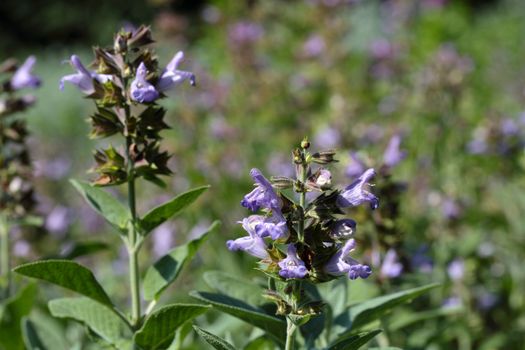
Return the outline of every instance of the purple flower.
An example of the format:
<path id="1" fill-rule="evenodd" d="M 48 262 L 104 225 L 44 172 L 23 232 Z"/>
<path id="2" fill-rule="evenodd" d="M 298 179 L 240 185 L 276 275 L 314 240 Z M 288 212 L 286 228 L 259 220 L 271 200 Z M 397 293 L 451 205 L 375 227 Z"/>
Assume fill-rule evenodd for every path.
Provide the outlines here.
<path id="1" fill-rule="evenodd" d="M 327 187 L 329 187 L 331 183 L 331 173 L 329 170 L 325 169 L 320 169 L 319 174 L 316 180 L 316 185 L 317 185 L 322 188 Z"/>
<path id="2" fill-rule="evenodd" d="M 72 219 L 72 214 L 71 210 L 63 206 L 58 206 L 54 207 L 47 217 L 45 221 L 45 226 L 46 230 L 59 236 L 65 235 L 71 223 Z"/>
<path id="3" fill-rule="evenodd" d="M 95 72 L 87 70 L 80 60 L 78 56 L 72 54 L 70 61 L 72 65 L 78 72 L 74 74 L 67 75 L 61 78 L 59 86 L 60 90 L 64 90 L 64 82 L 68 82 L 76 86 L 79 90 L 85 94 L 90 95 L 95 92 L 93 81 L 94 79 L 101 83 L 104 83 L 112 79 L 111 75 L 102 74 L 98 74 Z"/>
<path id="4" fill-rule="evenodd" d="M 344 219 L 336 221 L 331 228 L 330 237 L 335 240 L 346 240 L 355 232 L 356 228 L 356 222 L 351 219 Z"/>
<path id="5" fill-rule="evenodd" d="M 39 78 L 32 74 L 31 71 L 33 67 L 36 62 L 36 58 L 33 56 L 29 56 L 25 61 L 16 71 L 12 77 L 10 81 L 11 88 L 15 90 L 26 88 L 35 88 L 39 86 L 41 82 Z"/>
<path id="6" fill-rule="evenodd" d="M 394 167 L 406 157 L 406 151 L 401 151 L 400 148 L 401 139 L 400 135 L 394 135 L 390 140 L 386 149 L 383 156 L 383 160 L 385 165 L 389 167 Z"/>
<path id="7" fill-rule="evenodd" d="M 242 224 L 243 228 L 248 232 L 249 236 L 242 237 L 235 240 L 228 240 L 226 244 L 229 250 L 233 251 L 242 250 L 248 253 L 253 256 L 263 259 L 268 258 L 267 248 L 266 244 L 263 239 L 256 234 L 254 225 L 258 222 L 259 218 L 255 215 L 254 215 L 247 218 L 243 219 Z"/>
<path id="8" fill-rule="evenodd" d="M 192 86 L 195 86 L 195 75 L 190 72 L 178 70 L 177 68 L 184 58 L 184 55 L 182 51 L 178 51 L 163 71 L 156 86 L 157 90 L 161 92 L 164 92 L 173 88 L 181 84 L 186 80 L 188 80 Z"/>
<path id="9" fill-rule="evenodd" d="M 262 207 L 267 209 L 271 209 L 280 212 L 280 206 L 281 202 L 274 190 L 271 184 L 262 174 L 258 169 L 254 168 L 250 172 L 251 177 L 255 180 L 255 189 L 244 197 L 245 198 L 241 201 L 241 205 L 253 211 L 254 212 L 258 210 Z"/>
<path id="10" fill-rule="evenodd" d="M 315 35 L 310 36 L 307 40 L 303 45 L 302 50 L 304 55 L 307 57 L 311 58 L 316 57 L 322 55 L 325 50 L 326 46 L 324 39 L 319 35 L 317 34 L 313 34 Z"/>
<path id="11" fill-rule="evenodd" d="M 366 168 L 364 163 L 359 157 L 357 153 L 352 151 L 350 154 L 351 161 L 349 165 L 347 167 L 345 172 L 348 177 L 353 178 L 357 177 L 358 176 L 364 172 Z"/>
<path id="12" fill-rule="evenodd" d="M 454 199 L 450 198 L 445 198 L 442 203 L 442 210 L 443 216 L 447 219 L 451 220 L 456 219 L 461 215 L 461 209 L 457 202 Z"/>
<path id="13" fill-rule="evenodd" d="M 152 235 L 152 249 L 153 253 L 157 258 L 162 256 L 168 253 L 173 246 L 174 240 L 174 234 L 175 228 L 169 223 L 164 223 L 155 229 Z"/>
<path id="14" fill-rule="evenodd" d="M 152 84 L 149 83 L 146 79 L 147 73 L 147 69 L 144 63 L 142 61 L 137 69 L 135 78 L 132 82 L 130 87 L 130 91 L 131 99 L 140 103 L 146 103 L 151 102 L 155 100 L 159 97 L 159 93 Z"/>
<path id="15" fill-rule="evenodd" d="M 256 41 L 262 37 L 264 33 L 263 29 L 258 24 L 246 21 L 242 21 L 235 24 L 229 28 L 228 35 L 231 42 L 235 45 L 244 45 L 252 43 Z"/>
<path id="16" fill-rule="evenodd" d="M 461 260 L 457 259 L 455 260 L 454 260 L 449 264 L 447 268 L 447 272 L 449 276 L 453 281 L 457 281 L 462 279 L 464 275 L 464 271 L 465 267 L 464 266 L 464 262 Z"/>
<path id="17" fill-rule="evenodd" d="M 398 262 L 398 257 L 394 249 L 389 249 L 384 257 L 383 262 L 381 268 L 381 275 L 390 278 L 394 278 L 398 277 L 401 273 L 403 269 L 402 264 Z"/>
<path id="18" fill-rule="evenodd" d="M 270 217 L 266 217 L 258 215 L 253 215 L 251 224 L 257 235 L 262 238 L 270 236 L 274 240 L 275 240 L 287 237 L 288 227 L 287 229 L 286 221 L 279 212 L 275 212 L 275 214 Z"/>
<path id="19" fill-rule="evenodd" d="M 325 127 L 319 131 L 314 137 L 314 143 L 322 149 L 335 148 L 340 144 L 341 140 L 341 134 L 338 128 L 331 127 Z"/>
<path id="20" fill-rule="evenodd" d="M 372 272 L 370 267 L 366 265 L 361 264 L 349 256 L 349 253 L 354 250 L 356 244 L 354 239 L 349 239 L 344 245 L 328 262 L 325 266 L 324 269 L 327 273 L 332 275 L 339 276 L 345 274 L 347 274 L 350 279 L 354 280 L 358 278 L 367 278 Z"/>
<path id="21" fill-rule="evenodd" d="M 280 269 L 279 274 L 281 277 L 289 279 L 294 278 L 304 278 L 308 272 L 303 261 L 299 258 L 298 258 L 296 249 L 294 245 L 290 244 L 287 251 L 287 257 L 278 263 Z"/>
<path id="22" fill-rule="evenodd" d="M 375 169 L 369 168 L 356 180 L 342 191 L 338 198 L 338 203 L 342 208 L 346 207 L 357 206 L 366 202 L 369 202 L 372 209 L 376 209 L 379 205 L 379 201 L 377 197 L 371 193 L 364 188 L 369 184 L 370 179 L 375 176 Z"/>

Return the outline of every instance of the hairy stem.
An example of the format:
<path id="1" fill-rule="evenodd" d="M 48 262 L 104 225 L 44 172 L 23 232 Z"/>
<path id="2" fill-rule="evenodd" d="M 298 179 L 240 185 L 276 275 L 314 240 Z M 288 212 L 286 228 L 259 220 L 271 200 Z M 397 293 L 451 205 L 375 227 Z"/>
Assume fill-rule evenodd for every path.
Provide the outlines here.
<path id="1" fill-rule="evenodd" d="M 287 328 L 286 339 L 285 350 L 293 350 L 294 346 L 295 336 L 296 325 L 288 318 L 287 319 Z"/>
<path id="2" fill-rule="evenodd" d="M 5 288 L 3 292 L 3 297 L 7 299 L 10 295 L 11 289 L 11 282 L 10 259 L 10 253 L 9 232 L 9 228 L 3 217 L 0 220 L 0 270 L 2 275 L 5 279 Z"/>
<path id="3" fill-rule="evenodd" d="M 134 327 L 138 326 L 141 316 L 140 284 L 138 256 L 140 245 L 136 244 L 138 239 L 136 229 L 137 225 L 135 180 L 134 167 L 133 161 L 130 156 L 130 149 L 132 145 L 132 140 L 130 136 L 126 136 L 126 156 L 128 164 L 127 173 L 128 171 L 128 203 L 131 216 L 131 222 L 128 231 L 128 244 L 129 266 L 129 275 L 131 295 L 131 322 Z M 130 111 L 128 106 L 126 109 L 126 118 L 129 118 Z"/>
<path id="4" fill-rule="evenodd" d="M 304 242 L 304 213 L 306 197 L 306 190 L 305 186 L 307 173 L 307 165 L 305 159 L 305 151 L 301 149 L 301 157 L 302 159 L 300 176 L 299 180 L 300 180 L 302 188 L 300 194 L 299 201 L 299 205 L 301 208 L 301 217 L 298 224 L 298 238 L 299 242 Z"/>

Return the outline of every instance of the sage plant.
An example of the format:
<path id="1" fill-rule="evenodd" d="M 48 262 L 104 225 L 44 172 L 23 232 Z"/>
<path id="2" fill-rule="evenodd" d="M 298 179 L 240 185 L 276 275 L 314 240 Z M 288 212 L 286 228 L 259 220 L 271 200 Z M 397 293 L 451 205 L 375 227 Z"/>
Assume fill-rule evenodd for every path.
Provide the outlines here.
<path id="1" fill-rule="evenodd" d="M 77 55 L 71 55 L 70 62 L 75 72 L 61 78 L 59 88 L 64 90 L 66 83 L 74 86 L 87 98 L 93 100 L 97 109 L 90 117 L 92 138 L 106 138 L 111 136 L 122 141 L 122 147 L 109 146 L 94 151 L 95 166 L 91 170 L 98 175 L 91 184 L 72 180 L 74 185 L 96 211 L 104 217 L 118 232 L 128 252 L 130 305 L 129 312 L 123 312 L 117 307 L 97 281 L 89 269 L 71 261 L 63 260 L 47 260 L 19 266 L 16 271 L 24 275 L 48 281 L 80 293 L 88 298 L 68 298 L 53 300 L 49 305 L 51 313 L 56 317 L 72 318 L 85 324 L 100 341 L 120 349 L 155 349 L 168 347 L 180 325 L 205 311 L 207 307 L 203 305 L 173 304 L 154 310 L 161 294 L 176 278 L 185 262 L 190 259 L 205 239 L 205 235 L 171 251 L 149 268 L 142 280 L 139 262 L 139 252 L 150 232 L 198 198 L 209 187 L 203 186 L 186 192 L 140 216 L 137 210 L 136 184 L 142 179 L 166 188 L 165 182 L 160 177 L 173 174 L 168 166 L 169 153 L 162 149 L 160 133 L 169 127 L 164 120 L 166 110 L 157 103 L 169 91 L 187 82 L 195 86 L 195 77 L 191 72 L 179 70 L 184 54 L 179 51 L 162 70 L 154 52 L 150 47 L 153 41 L 149 27 L 142 26 L 132 31 L 121 30 L 115 37 L 113 46 L 109 48 L 94 47 L 94 63 L 86 67 Z M 127 206 L 123 205 L 102 187 L 125 185 L 127 189 Z M 118 324 L 117 330 L 108 325 L 108 319 Z M 144 309 L 144 301 L 150 304 Z"/>
<path id="2" fill-rule="evenodd" d="M 306 138 L 298 148 L 293 151 L 293 160 L 296 170 L 296 178 L 280 177 L 273 177 L 268 181 L 258 169 L 252 169 L 250 173 L 255 182 L 255 189 L 245 196 L 240 204 L 253 212 L 259 212 L 263 215 L 251 215 L 241 221 L 242 225 L 248 236 L 228 241 L 227 245 L 230 250 L 242 250 L 260 259 L 260 269 L 270 277 L 269 286 L 266 295 L 277 304 L 277 314 L 285 316 L 287 323 L 285 350 L 293 349 L 296 329 L 321 312 L 323 301 L 312 301 L 305 297 L 305 283 L 316 284 L 333 280 L 341 276 L 354 280 L 358 278 L 367 278 L 372 272 L 370 267 L 357 261 L 352 257 L 357 247 L 357 242 L 354 236 L 357 226 L 356 222 L 345 215 L 344 209 L 367 204 L 373 209 L 378 207 L 379 199 L 367 189 L 375 173 L 374 169 L 366 169 L 360 177 L 343 189 L 333 186 L 331 173 L 325 166 L 335 162 L 335 151 L 309 152 L 310 144 Z M 293 189 L 299 201 L 286 194 L 286 189 Z M 307 202 L 308 192 L 316 194 Z"/>
<path id="3" fill-rule="evenodd" d="M 28 88 L 37 88 L 40 84 L 40 79 L 31 72 L 36 61 L 35 56 L 29 56 L 21 66 L 14 60 L 7 60 L 0 65 L 0 74 L 4 77 L 0 89 L 0 238 L 0 272 L 2 276 L 1 292 L 4 298 L 8 298 L 11 293 L 10 250 L 9 233 L 13 227 L 22 225 L 30 221 L 31 213 L 35 203 L 33 195 L 32 172 L 29 151 L 26 142 L 28 134 L 26 123 L 18 114 L 33 105 L 36 97 L 22 93 Z"/>

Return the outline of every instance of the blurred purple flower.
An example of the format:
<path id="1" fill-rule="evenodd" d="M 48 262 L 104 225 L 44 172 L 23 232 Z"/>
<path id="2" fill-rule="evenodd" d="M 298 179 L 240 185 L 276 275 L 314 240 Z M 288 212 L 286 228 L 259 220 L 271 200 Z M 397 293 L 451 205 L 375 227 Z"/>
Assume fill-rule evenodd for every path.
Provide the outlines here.
<path id="1" fill-rule="evenodd" d="M 330 237 L 335 240 L 345 241 L 349 239 L 351 235 L 355 232 L 356 228 L 356 222 L 351 219 L 344 219 L 336 221 L 332 224 L 330 232 Z"/>
<path id="2" fill-rule="evenodd" d="M 168 223 L 164 223 L 154 230 L 152 234 L 152 249 L 153 253 L 156 257 L 160 257 L 168 253 L 172 248 L 174 244 L 174 228 L 172 224 Z"/>
<path id="3" fill-rule="evenodd" d="M 31 251 L 31 244 L 25 240 L 21 239 L 17 239 L 19 240 L 16 240 L 12 248 L 13 254 L 18 257 L 28 257 Z"/>
<path id="4" fill-rule="evenodd" d="M 268 158 L 266 165 L 266 169 L 270 172 L 284 176 L 290 177 L 294 175 L 294 170 L 289 161 L 287 157 L 286 157 L 281 153 L 272 153 Z"/>
<path id="5" fill-rule="evenodd" d="M 254 225 L 255 226 L 259 219 L 256 215 L 254 215 L 244 219 L 243 218 L 242 225 L 246 232 L 250 235 L 248 236 L 241 237 L 235 240 L 228 240 L 226 244 L 229 250 L 233 251 L 242 250 L 253 256 L 257 257 L 261 259 L 265 259 L 269 257 L 266 244 L 263 239 L 256 234 Z"/>
<path id="6" fill-rule="evenodd" d="M 467 149 L 469 153 L 476 155 L 484 154 L 488 152 L 488 146 L 485 140 L 481 139 L 475 139 L 470 141 L 467 145 Z"/>
<path id="7" fill-rule="evenodd" d="M 324 149 L 336 148 L 340 144 L 341 136 L 340 132 L 337 128 L 329 127 L 324 127 L 318 131 L 314 137 L 314 142 L 319 148 Z"/>
<path id="8" fill-rule="evenodd" d="M 155 101 L 159 97 L 159 93 L 152 84 L 149 83 L 146 79 L 147 73 L 147 69 L 144 63 L 141 62 L 137 69 L 135 78 L 132 82 L 130 88 L 130 93 L 131 99 L 140 103 L 147 103 Z"/>
<path id="9" fill-rule="evenodd" d="M 395 166 L 400 162 L 406 157 L 407 153 L 406 151 L 401 151 L 400 148 L 401 140 L 401 136 L 396 134 L 391 138 L 385 151 L 383 157 L 383 161 L 385 165 L 391 168 Z"/>
<path id="10" fill-rule="evenodd" d="M 454 199 L 450 198 L 445 198 L 442 203 L 442 212 L 444 217 L 449 220 L 457 219 L 461 214 L 461 209 L 457 202 Z"/>
<path id="11" fill-rule="evenodd" d="M 262 27 L 255 23 L 246 21 L 242 21 L 236 23 L 229 28 L 228 34 L 230 41 L 234 44 L 242 45 L 252 43 L 256 41 L 262 37 L 264 33 Z"/>
<path id="12" fill-rule="evenodd" d="M 375 170 L 371 168 L 363 173 L 360 177 L 351 184 L 344 189 L 340 194 L 337 201 L 339 205 L 344 208 L 346 207 L 357 206 L 362 204 L 369 201 L 371 209 L 375 209 L 379 206 L 379 201 L 377 197 L 365 189 L 369 185 L 369 181 L 375 176 Z"/>
<path id="13" fill-rule="evenodd" d="M 63 236 L 67 231 L 72 221 L 72 215 L 71 210 L 63 206 L 59 205 L 54 207 L 45 220 L 45 226 L 46 230 L 50 232 L 59 236 Z"/>
<path id="14" fill-rule="evenodd" d="M 312 35 L 312 37 L 311 35 L 303 45 L 302 50 L 304 56 L 310 58 L 317 57 L 321 55 L 322 55 L 326 48 L 326 45 L 324 40 L 320 35 L 316 34 Z"/>
<path id="15" fill-rule="evenodd" d="M 287 257 L 278 263 L 280 269 L 279 274 L 281 277 L 289 279 L 294 278 L 304 278 L 308 272 L 303 261 L 297 256 L 297 251 L 294 245 L 290 243 L 287 250 Z"/>
<path id="16" fill-rule="evenodd" d="M 184 59 L 184 55 L 182 51 L 178 51 L 174 56 L 163 71 L 157 83 L 156 87 L 158 91 L 163 92 L 167 91 L 181 84 L 185 81 L 188 80 L 192 86 L 196 85 L 195 75 L 191 72 L 186 71 L 182 71 L 177 69 L 179 65 Z"/>
<path id="17" fill-rule="evenodd" d="M 392 57 L 394 53 L 394 49 L 392 44 L 387 40 L 383 38 L 379 39 L 377 39 L 372 42 L 370 46 L 370 53 L 372 57 L 376 59 L 381 60 L 387 59 Z"/>
<path id="18" fill-rule="evenodd" d="M 460 298 L 456 296 L 452 296 L 452 297 L 447 298 L 443 301 L 442 306 L 444 308 L 449 309 L 453 309 L 462 307 L 463 305 L 461 298 Z"/>
<path id="19" fill-rule="evenodd" d="M 403 269 L 403 265 L 398 261 L 398 257 L 396 251 L 393 249 L 389 249 L 386 254 L 383 260 L 381 267 L 381 275 L 388 278 L 394 278 L 398 277 L 401 273 Z"/>
<path id="20" fill-rule="evenodd" d="M 46 177 L 53 180 L 58 180 L 65 177 L 69 172 L 71 168 L 71 160 L 66 157 L 55 157 L 55 158 L 43 160 L 39 159 L 34 161 L 34 171 L 36 177 Z"/>
<path id="21" fill-rule="evenodd" d="M 421 245 L 411 257 L 411 264 L 414 270 L 424 273 L 431 273 L 433 268 L 433 262 L 431 258 L 427 255 L 428 247 L 423 245 Z"/>
<path id="22" fill-rule="evenodd" d="M 93 81 L 94 79 L 101 83 L 104 83 L 112 79 L 111 75 L 102 74 L 98 74 L 95 72 L 87 70 L 80 60 L 78 56 L 72 54 L 70 61 L 71 65 L 78 71 L 74 74 L 67 75 L 61 78 L 59 86 L 60 90 L 64 90 L 64 82 L 68 82 L 76 86 L 79 90 L 85 94 L 90 95 L 95 92 Z"/>
<path id="23" fill-rule="evenodd" d="M 356 243 L 354 239 L 349 239 L 344 245 L 328 262 L 323 269 L 329 274 L 337 276 L 347 274 L 350 279 L 354 280 L 358 278 L 367 278 L 372 272 L 370 267 L 366 265 L 361 264 L 349 256 L 350 252 L 354 251 Z"/>
<path id="24" fill-rule="evenodd" d="M 268 209 L 275 210 L 280 212 L 280 208 L 281 202 L 274 190 L 271 184 L 262 174 L 258 169 L 254 168 L 250 172 L 251 177 L 255 180 L 255 189 L 244 197 L 244 198 L 241 202 L 242 206 L 251 210 L 255 212 L 262 207 Z"/>
<path id="25" fill-rule="evenodd" d="M 455 259 L 449 264 L 447 268 L 447 272 L 450 278 L 454 281 L 458 281 L 462 279 L 464 275 L 464 271 L 465 269 L 464 265 L 464 261 L 459 259 Z"/>
<path id="26" fill-rule="evenodd" d="M 360 158 L 356 152 L 351 151 L 350 154 L 350 158 L 351 160 L 349 164 L 346 168 L 345 172 L 347 177 L 353 178 L 357 177 L 362 174 L 365 170 L 366 169 L 366 165 L 364 163 Z"/>
<path id="27" fill-rule="evenodd" d="M 516 135 L 520 132 L 520 129 L 517 122 L 514 120 L 510 118 L 506 118 L 500 122 L 500 130 L 503 135 L 508 137 Z"/>
<path id="28" fill-rule="evenodd" d="M 25 61 L 16 71 L 12 77 L 10 81 L 10 85 L 13 90 L 17 90 L 25 88 L 35 88 L 41 85 L 41 80 L 36 76 L 31 73 L 32 68 L 36 62 L 36 58 L 33 56 L 29 56 Z"/>
<path id="29" fill-rule="evenodd" d="M 492 308 L 496 305 L 498 301 L 498 297 L 496 294 L 485 291 L 479 295 L 477 302 L 478 305 L 481 310 L 488 310 Z"/>

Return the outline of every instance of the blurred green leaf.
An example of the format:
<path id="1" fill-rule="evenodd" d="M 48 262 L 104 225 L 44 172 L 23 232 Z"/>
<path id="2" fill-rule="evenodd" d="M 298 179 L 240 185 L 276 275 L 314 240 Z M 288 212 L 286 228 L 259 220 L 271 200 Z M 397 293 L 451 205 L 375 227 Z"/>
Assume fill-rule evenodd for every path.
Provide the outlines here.
<path id="1" fill-rule="evenodd" d="M 27 347 L 29 347 L 28 342 L 36 345 L 37 347 L 39 342 L 43 345 L 45 349 L 52 350 L 66 350 L 70 349 L 65 336 L 65 330 L 61 324 L 61 320 L 54 318 L 46 312 L 44 313 L 37 309 L 33 308 L 30 317 L 24 317 L 22 325 L 22 329 L 24 333 L 24 341 Z M 23 322 L 27 322 L 30 323 L 26 326 Z M 29 335 L 33 339 L 26 339 Z"/>
<path id="2" fill-rule="evenodd" d="M 22 288 L 18 293 L 2 302 L 2 309 L 3 307 L 2 317 L 0 320 L 0 345 L 6 349 L 13 350 L 24 349 L 24 345 L 22 339 L 21 321 L 23 317 L 29 314 L 35 300 L 37 289 L 36 284 L 32 283 Z"/>
<path id="3" fill-rule="evenodd" d="M 163 349 L 167 348 L 174 339 L 177 328 L 187 321 L 193 319 L 206 311 L 210 307 L 206 305 L 186 304 L 172 304 L 163 307 L 157 310 L 147 317 L 141 329 L 136 332 L 133 339 L 136 344 L 148 350 Z"/>
<path id="4" fill-rule="evenodd" d="M 109 249 L 109 245 L 103 242 L 92 241 L 94 242 L 74 242 L 72 246 L 63 253 L 60 258 L 63 259 L 71 260 L 81 256 L 85 256 L 105 250 Z"/>
<path id="5" fill-rule="evenodd" d="M 23 338 L 26 349 L 31 350 L 49 350 L 42 342 L 32 322 L 29 319 L 25 318 L 22 321 L 22 330 Z"/>
<path id="6" fill-rule="evenodd" d="M 85 324 L 95 333 L 109 343 L 113 344 L 121 338 L 130 335 L 126 334 L 127 324 L 121 319 L 109 308 L 97 302 L 87 298 L 81 297 L 75 298 L 64 298 L 52 300 L 48 303 L 49 309 L 52 315 L 59 318 L 69 318 Z"/>
<path id="7" fill-rule="evenodd" d="M 404 315 L 398 315 L 394 318 L 389 321 L 389 325 L 388 327 L 389 331 L 397 331 L 403 328 L 411 325 L 415 323 L 439 317 L 450 316 L 459 314 L 465 310 L 461 307 L 454 308 L 448 307 L 438 309 L 421 312 L 410 312 Z"/>
<path id="8" fill-rule="evenodd" d="M 378 334 L 382 332 L 382 330 L 378 329 L 373 331 L 364 332 L 353 335 L 330 346 L 327 350 L 356 350 L 367 343 L 372 339 Z"/>
<path id="9" fill-rule="evenodd" d="M 178 213 L 194 202 L 201 194 L 207 190 L 210 186 L 203 186 L 201 187 L 195 188 L 181 194 L 169 201 L 153 209 L 147 213 L 145 215 L 140 221 L 140 226 L 144 235 L 146 235 L 158 226 Z"/>
<path id="10" fill-rule="evenodd" d="M 203 329 L 196 326 L 193 326 L 194 330 L 209 344 L 214 348 L 218 350 L 235 350 L 235 347 L 229 343 L 225 340 L 211 333 L 206 331 Z"/>
<path id="11" fill-rule="evenodd" d="M 275 345 L 264 335 L 252 340 L 247 344 L 244 346 L 243 350 L 275 350 Z"/>
<path id="12" fill-rule="evenodd" d="M 40 279 L 55 284 L 83 295 L 108 306 L 113 309 L 113 305 L 110 299 L 102 287 L 95 278 L 92 272 L 85 267 L 75 262 L 67 260 L 45 260 L 24 264 L 16 267 L 13 271 L 25 276 Z"/>
<path id="13" fill-rule="evenodd" d="M 431 284 L 425 286 L 395 293 L 388 295 L 375 298 L 357 304 L 349 307 L 346 311 L 339 315 L 335 319 L 335 324 L 343 327 L 348 330 L 345 333 L 353 332 L 366 325 L 380 318 L 397 306 L 409 302 L 415 298 L 440 285 L 438 284 Z"/>
<path id="14" fill-rule="evenodd" d="M 244 321 L 256 327 L 263 329 L 269 335 L 278 342 L 283 343 L 286 337 L 286 323 L 283 319 L 264 313 L 263 311 L 248 304 L 243 301 L 221 294 L 204 292 L 192 291 L 190 295 L 206 303 L 210 303 L 216 308 L 221 311 L 227 313 Z"/>
<path id="15" fill-rule="evenodd" d="M 118 230 L 122 233 L 127 232 L 128 223 L 131 219 L 129 210 L 121 203 L 110 194 L 98 187 L 93 186 L 88 183 L 74 180 L 70 180 L 71 183 L 92 207 L 96 211 Z"/>
<path id="16" fill-rule="evenodd" d="M 203 278 L 208 285 L 210 287 L 221 293 L 237 299 L 243 300 L 249 304 L 259 305 L 268 301 L 262 296 L 263 290 L 260 286 L 248 280 L 242 279 L 222 271 L 206 271 L 203 276 Z"/>
<path id="17" fill-rule="evenodd" d="M 396 347 L 369 347 L 368 350 L 403 350 L 403 349 Z"/>
<path id="18" fill-rule="evenodd" d="M 191 261 L 201 245 L 208 239 L 208 235 L 220 225 L 220 221 L 215 221 L 206 231 L 202 236 L 172 250 L 166 255 L 162 257 L 147 270 L 143 283 L 144 293 L 144 298 L 147 300 L 152 300 L 157 299 L 164 290 L 172 283 L 173 283 L 187 262 Z"/>

